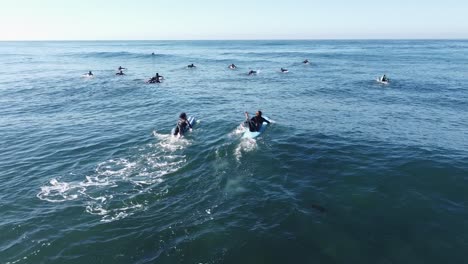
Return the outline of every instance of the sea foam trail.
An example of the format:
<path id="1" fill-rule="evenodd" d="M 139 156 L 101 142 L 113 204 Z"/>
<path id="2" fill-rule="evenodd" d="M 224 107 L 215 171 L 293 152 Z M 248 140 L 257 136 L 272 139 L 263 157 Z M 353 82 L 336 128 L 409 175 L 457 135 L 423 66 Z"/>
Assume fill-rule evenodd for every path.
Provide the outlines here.
<path id="1" fill-rule="evenodd" d="M 54 178 L 49 181 L 47 185 L 40 187 L 40 192 L 36 195 L 39 199 L 53 203 L 70 201 L 75 200 L 82 201 L 86 212 L 100 217 L 102 222 L 108 222 L 122 219 L 146 208 L 146 202 L 135 199 L 138 194 L 151 191 L 155 184 L 159 184 L 164 181 L 163 176 L 174 172 L 183 167 L 186 161 L 185 155 L 179 153 L 192 143 L 188 139 L 182 138 L 175 138 L 170 135 L 158 134 L 155 130 L 153 134 L 157 141 L 140 149 L 136 156 L 128 158 L 115 158 L 100 163 L 96 166 L 95 171 L 80 181 L 70 181 Z"/>

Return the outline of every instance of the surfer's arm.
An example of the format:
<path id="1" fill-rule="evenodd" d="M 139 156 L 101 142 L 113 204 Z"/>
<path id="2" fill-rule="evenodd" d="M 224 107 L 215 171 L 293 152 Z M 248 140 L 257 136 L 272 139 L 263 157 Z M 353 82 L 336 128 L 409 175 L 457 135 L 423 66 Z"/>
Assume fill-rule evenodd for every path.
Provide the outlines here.
<path id="1" fill-rule="evenodd" d="M 270 121 L 262 117 L 262 122 L 266 122 L 266 123 L 270 124 Z"/>
<path id="2" fill-rule="evenodd" d="M 248 112 L 245 112 L 246 121 L 247 120 L 249 120 L 249 117 Z"/>

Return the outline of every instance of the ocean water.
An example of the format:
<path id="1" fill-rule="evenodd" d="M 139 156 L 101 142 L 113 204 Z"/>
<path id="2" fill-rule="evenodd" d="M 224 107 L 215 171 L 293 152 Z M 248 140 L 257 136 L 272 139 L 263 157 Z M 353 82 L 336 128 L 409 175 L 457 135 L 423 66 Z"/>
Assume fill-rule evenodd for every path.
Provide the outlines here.
<path id="1" fill-rule="evenodd" d="M 0 42 L 0 263 L 382 263 L 465 263 L 468 242 L 468 40 L 325 41 L 149 41 L 103 42 Z M 260 110 L 274 121 L 257 140 L 242 139 L 244 112 Z M 182 111 L 198 119 L 193 131 L 181 140 L 171 137 L 170 132 Z M 166 78 L 161 84 L 145 84 L 146 80 L 157 72 Z M 392 80 L 387 86 L 374 80 L 384 73 Z M 115 76 L 117 66 L 127 67 L 126 76 Z M 89 69 L 95 73 L 94 79 L 82 77 Z M 231 62 L 239 66 L 235 71 L 227 68 Z M 258 70 L 258 75 L 248 76 L 248 70 Z M 280 67 L 288 68 L 289 73 L 280 73 Z M 309 65 L 300 63 L 305 59 L 311 60 Z M 198 67 L 188 70 L 190 62 Z"/>

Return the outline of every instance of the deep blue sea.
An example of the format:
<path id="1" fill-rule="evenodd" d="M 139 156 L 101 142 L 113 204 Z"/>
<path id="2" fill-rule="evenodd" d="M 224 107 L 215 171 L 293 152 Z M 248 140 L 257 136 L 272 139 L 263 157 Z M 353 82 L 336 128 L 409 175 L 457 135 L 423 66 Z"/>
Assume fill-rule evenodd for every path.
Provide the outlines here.
<path id="1" fill-rule="evenodd" d="M 324 41 L 192 41 L 0 42 L 0 264 L 75 263 L 196 263 L 378 263 L 467 263 L 468 235 L 468 41 L 460 40 Z M 274 122 L 255 140 L 242 138 L 245 111 L 253 113 L 259 109 Z M 179 139 L 170 135 L 181 111 L 198 119 L 193 131 Z M 157 72 L 166 78 L 159 84 L 144 83 Z M 382 85 L 375 80 L 384 73 L 391 79 L 390 84 Z M 126 67 L 125 76 L 115 76 L 118 66 Z M 94 78 L 82 77 L 91 69 Z M 227 68 L 232 62 L 238 66 L 234 71 Z M 185 67 L 192 62 L 198 67 L 191 69 Z M 280 67 L 289 69 L 289 73 L 280 73 Z M 257 75 L 246 75 L 251 70 L 257 70 Z"/>

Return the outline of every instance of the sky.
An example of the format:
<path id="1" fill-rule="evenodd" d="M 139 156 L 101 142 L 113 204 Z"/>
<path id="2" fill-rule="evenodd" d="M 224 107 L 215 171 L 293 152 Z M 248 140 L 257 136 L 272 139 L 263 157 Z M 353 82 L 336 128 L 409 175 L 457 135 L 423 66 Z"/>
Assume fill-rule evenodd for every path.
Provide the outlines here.
<path id="1" fill-rule="evenodd" d="M 143 40 L 214 39 L 453 39 L 468 39 L 468 0 L 395 0 L 389 1 L 367 0 L 233 0 L 83 0 L 76 1 L 65 0 L 0 0 L 0 41 L 5 40 Z"/>

